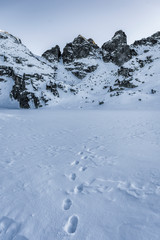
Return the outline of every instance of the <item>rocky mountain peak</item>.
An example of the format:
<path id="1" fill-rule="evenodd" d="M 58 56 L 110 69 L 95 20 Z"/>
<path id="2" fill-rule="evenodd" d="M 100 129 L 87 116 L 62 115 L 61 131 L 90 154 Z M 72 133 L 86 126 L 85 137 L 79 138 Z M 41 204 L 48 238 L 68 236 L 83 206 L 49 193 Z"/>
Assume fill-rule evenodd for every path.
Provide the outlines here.
<path id="1" fill-rule="evenodd" d="M 73 44 L 81 44 L 87 41 L 87 39 L 81 35 L 79 33 L 78 37 L 77 37 L 73 40 Z"/>
<path id="2" fill-rule="evenodd" d="M 117 31 L 114 35 L 112 39 L 113 42 L 116 42 L 114 43 L 118 45 L 121 44 L 127 45 L 127 37 L 125 33 L 125 32 L 122 31 L 122 30 L 118 30 L 120 31 Z"/>
<path id="3" fill-rule="evenodd" d="M 77 35 L 79 36 L 73 40 L 73 42 L 67 44 L 64 49 L 63 52 L 63 61 L 64 63 L 68 63 L 72 62 L 76 59 L 78 59 L 90 57 L 97 57 L 97 54 L 99 54 L 99 52 L 97 52 L 97 48 L 98 50 L 99 48 L 92 39 L 87 40 L 86 38 L 81 35 Z"/>
<path id="4" fill-rule="evenodd" d="M 120 30 L 116 32 L 111 40 L 107 42 L 102 45 L 102 50 L 103 58 L 104 62 L 112 62 L 119 66 L 121 66 L 126 62 L 130 60 L 131 58 L 137 54 L 135 51 L 136 50 L 131 49 L 129 45 L 127 45 L 127 37 L 125 33 L 121 30 Z"/>
<path id="5" fill-rule="evenodd" d="M 15 43 L 20 44 L 22 43 L 20 39 L 5 31 L 1 30 L 0 31 L 0 39 L 5 39 L 3 40 L 10 39 Z"/>
<path id="6" fill-rule="evenodd" d="M 138 40 L 133 43 L 133 47 L 136 47 L 144 45 L 145 46 L 154 46 L 156 44 L 160 44 L 160 31 L 157 32 L 151 36 L 146 38 L 142 38 L 141 40 Z"/>
<path id="7" fill-rule="evenodd" d="M 62 54 L 63 60 L 64 65 L 65 63 L 66 69 L 66 70 L 71 71 L 73 75 L 75 75 L 77 78 L 82 79 L 89 73 L 90 73 L 96 70 L 98 66 L 97 64 L 91 62 L 91 60 L 100 59 L 101 57 L 101 49 L 97 46 L 93 40 L 94 39 L 87 39 L 81 35 L 78 35 L 74 40 L 66 45 L 63 51 L 63 56 Z M 89 61 L 86 60 L 89 59 Z"/>
<path id="8" fill-rule="evenodd" d="M 45 51 L 42 55 L 42 57 L 43 57 L 48 60 L 48 61 L 52 63 L 53 62 L 59 62 L 59 61 L 61 57 L 61 53 L 60 48 L 57 44 L 56 46 L 52 48 L 49 50 Z"/>
<path id="9" fill-rule="evenodd" d="M 66 45 L 62 54 L 58 45 L 44 52 L 41 57 L 33 54 L 25 45 L 21 44 L 20 40 L 12 35 L 4 31 L 0 31 L 0 107 L 7 106 L 19 106 L 22 108 L 39 107 L 54 103 L 56 104 L 66 97 L 67 98 L 76 94 L 79 100 L 86 103 L 95 103 L 95 95 L 99 100 L 99 96 L 103 97 L 107 99 L 109 93 L 111 97 L 121 95 L 127 89 L 135 88 L 143 83 L 147 82 L 149 77 L 154 76 L 154 68 L 156 67 L 159 76 L 159 67 L 160 35 L 160 31 L 147 38 L 142 39 L 129 46 L 127 43 L 127 36 L 122 30 L 118 30 L 110 40 L 103 44 L 102 48 L 99 48 L 92 38 L 87 39 L 80 34 L 71 42 Z M 152 95 L 159 91 L 157 89 L 149 89 Z M 155 83 L 159 77 L 155 76 Z M 105 101 L 98 101 L 101 105 Z M 141 68 L 144 69 L 141 74 Z M 77 79 L 83 79 L 83 82 Z M 63 61 L 59 61 L 62 57 Z M 44 58 L 48 60 L 46 62 Z"/>
<path id="10" fill-rule="evenodd" d="M 97 45 L 92 38 L 89 38 L 88 41 L 89 42 L 94 45 Z"/>

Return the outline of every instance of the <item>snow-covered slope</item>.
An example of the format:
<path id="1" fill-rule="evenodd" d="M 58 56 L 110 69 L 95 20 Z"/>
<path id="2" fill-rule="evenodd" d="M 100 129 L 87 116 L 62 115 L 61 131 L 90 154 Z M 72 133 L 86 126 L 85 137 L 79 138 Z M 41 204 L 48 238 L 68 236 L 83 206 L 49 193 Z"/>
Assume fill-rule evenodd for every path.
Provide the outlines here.
<path id="1" fill-rule="evenodd" d="M 34 107 L 38 107 L 42 106 L 50 100 L 56 99 L 58 95 L 57 87 L 55 83 L 55 76 L 56 66 L 52 64 L 46 63 L 46 60 L 31 53 L 21 42 L 21 41 L 10 34 L 6 32 L 0 31 L 0 78 L 1 76 L 0 85 L 0 107 L 11 107 L 11 105 L 18 106 L 20 103 L 20 107 L 25 108 Z M 16 100 L 18 101 L 11 101 Z"/>
<path id="2" fill-rule="evenodd" d="M 127 38 L 124 32 L 120 31 L 116 32 L 113 38 L 107 42 L 100 49 L 92 39 L 87 39 L 80 35 L 65 47 L 62 54 L 58 46 L 47 51 L 40 57 L 33 54 L 23 45 L 19 39 L 6 32 L 2 31 L 0 33 L 0 107 L 8 107 L 12 108 L 19 107 L 26 108 L 39 107 L 47 105 L 65 108 L 94 108 L 98 106 L 105 108 L 135 105 L 141 107 L 142 105 L 159 107 L 160 97 L 160 31 L 148 38 L 137 41 L 129 47 L 127 44 Z"/>

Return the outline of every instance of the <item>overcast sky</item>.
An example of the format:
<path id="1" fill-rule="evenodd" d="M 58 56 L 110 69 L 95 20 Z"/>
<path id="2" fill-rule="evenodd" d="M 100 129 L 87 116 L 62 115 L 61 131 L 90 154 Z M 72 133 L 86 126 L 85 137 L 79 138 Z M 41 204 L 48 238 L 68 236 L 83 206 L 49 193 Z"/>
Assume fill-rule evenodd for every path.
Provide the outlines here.
<path id="1" fill-rule="evenodd" d="M 148 36 L 160 30 L 160 0 L 0 0 L 0 29 L 5 30 L 20 38 L 25 45 L 34 53 L 41 55 L 46 50 L 57 44 L 61 46 L 61 50 L 67 42 L 71 42 L 79 33 L 87 38 L 93 38 L 96 43 L 100 46 L 105 42 L 110 39 L 117 30 L 121 29 L 125 31 L 128 37 L 128 42 L 131 43 L 135 40 Z"/>

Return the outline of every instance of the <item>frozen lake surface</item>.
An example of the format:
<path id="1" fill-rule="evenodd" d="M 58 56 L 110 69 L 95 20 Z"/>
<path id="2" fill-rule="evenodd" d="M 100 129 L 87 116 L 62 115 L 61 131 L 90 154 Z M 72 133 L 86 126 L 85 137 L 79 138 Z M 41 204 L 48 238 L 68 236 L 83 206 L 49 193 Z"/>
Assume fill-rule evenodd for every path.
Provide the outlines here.
<path id="1" fill-rule="evenodd" d="M 160 236 L 160 111 L 123 111 L 100 111 L 84 110 L 80 111 L 50 110 L 8 110 L 0 109 L 0 240 L 85 240 L 159 240 Z"/>

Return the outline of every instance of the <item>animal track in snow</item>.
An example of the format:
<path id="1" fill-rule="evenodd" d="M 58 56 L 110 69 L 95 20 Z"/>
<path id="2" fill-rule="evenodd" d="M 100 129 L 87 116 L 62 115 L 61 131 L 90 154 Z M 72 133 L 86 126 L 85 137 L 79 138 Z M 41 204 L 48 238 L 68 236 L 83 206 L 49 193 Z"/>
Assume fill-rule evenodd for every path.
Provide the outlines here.
<path id="1" fill-rule="evenodd" d="M 69 210 L 72 204 L 72 201 L 69 199 L 65 199 L 63 202 L 63 209 L 65 210 Z"/>
<path id="2" fill-rule="evenodd" d="M 0 220 L 0 239 L 7 240 L 17 239 L 18 240 L 27 240 L 27 238 L 23 236 L 19 235 L 18 234 L 20 230 L 21 226 L 21 224 L 15 222 L 14 220 L 4 216 Z"/>
<path id="3" fill-rule="evenodd" d="M 138 199 L 139 198 L 145 198 L 145 188 L 144 186 L 140 188 L 133 183 L 122 182 L 118 184 L 117 188 L 123 192 L 124 192 L 129 195 Z"/>
<path id="4" fill-rule="evenodd" d="M 77 186 L 74 188 L 74 193 L 77 193 L 75 194 L 80 193 L 83 191 L 83 186 L 84 188 L 83 184 L 81 184 Z"/>
<path id="5" fill-rule="evenodd" d="M 76 177 L 76 175 L 77 174 L 74 173 L 70 174 L 69 179 L 73 181 L 75 181 Z"/>
<path id="6" fill-rule="evenodd" d="M 88 156 L 82 156 L 81 159 L 84 160 L 88 158 Z"/>
<path id="7" fill-rule="evenodd" d="M 83 155 L 83 152 L 78 152 L 78 155 Z"/>
<path id="8" fill-rule="evenodd" d="M 79 170 L 81 172 L 85 171 L 87 168 L 88 167 L 83 166 L 85 167 L 80 167 Z"/>
<path id="9" fill-rule="evenodd" d="M 75 215 L 74 215 L 70 217 L 69 218 L 64 228 L 65 231 L 69 234 L 74 234 L 76 231 L 78 224 L 78 217 Z"/>
<path id="10" fill-rule="evenodd" d="M 71 163 L 72 166 L 80 164 L 79 163 L 79 161 L 75 161 Z"/>

